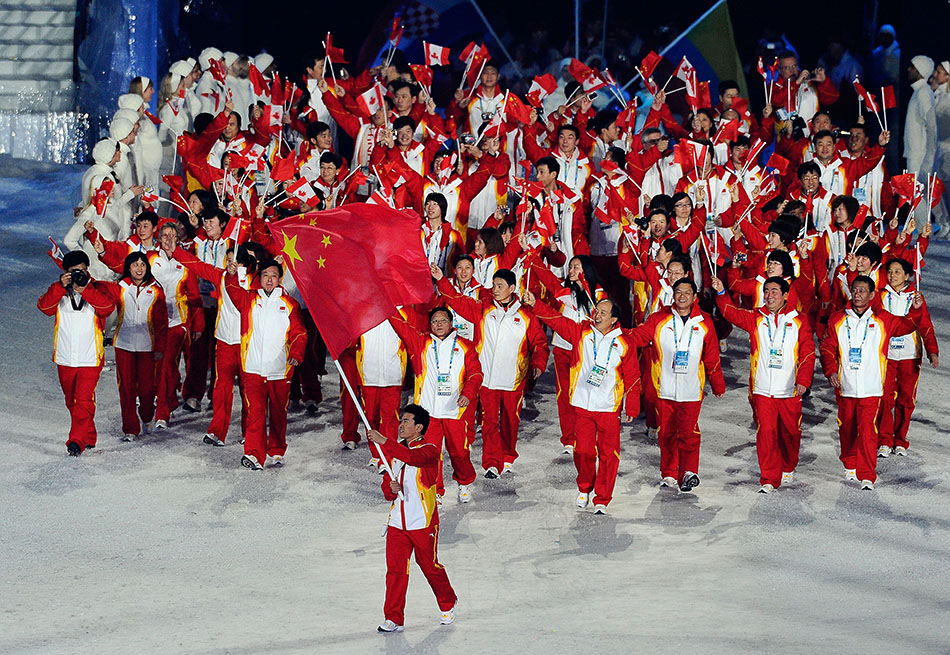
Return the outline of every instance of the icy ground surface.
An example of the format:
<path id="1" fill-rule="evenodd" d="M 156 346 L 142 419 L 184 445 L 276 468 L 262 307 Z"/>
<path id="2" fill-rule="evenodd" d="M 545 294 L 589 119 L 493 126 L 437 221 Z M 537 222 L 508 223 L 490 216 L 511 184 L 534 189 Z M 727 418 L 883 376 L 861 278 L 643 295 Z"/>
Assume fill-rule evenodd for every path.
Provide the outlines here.
<path id="1" fill-rule="evenodd" d="M 552 373 L 548 371 L 525 407 L 516 472 L 496 481 L 477 480 L 472 504 L 460 506 L 450 481 L 443 510 L 440 555 L 460 599 L 456 625 L 440 628 L 434 596 L 413 563 L 404 634 L 383 636 L 374 631 L 382 616 L 385 559 L 380 530 L 388 513 L 365 449 L 341 452 L 336 375 L 323 380 L 327 399 L 317 416 L 291 415 L 286 467 L 253 473 L 239 467 L 238 412 L 227 447 L 216 449 L 200 443 L 211 412 L 175 417 L 168 433 L 122 444 L 114 369 L 103 373 L 99 386 L 99 447 L 79 458 L 67 458 L 64 444 L 68 418 L 50 354 L 53 321 L 35 310 L 36 300 L 56 274 L 44 252 L 47 233 L 62 241 L 78 196 L 79 169 L 20 168 L 6 160 L 0 182 L 0 292 L 4 298 L 0 331 L 0 426 L 6 455 L 0 481 L 0 653 L 571 653 L 682 653 L 947 653 L 950 610 L 950 497 L 947 473 L 948 363 L 922 374 L 908 457 L 881 460 L 878 490 L 866 493 L 845 482 L 837 456 L 835 410 L 829 388 L 821 375 L 805 408 L 803 456 L 794 485 L 760 496 L 747 393 L 747 344 L 740 333 L 729 338 L 726 397 L 708 397 L 702 412 L 701 485 L 693 495 L 658 489 L 658 449 L 644 435 L 641 420 L 623 431 L 623 459 L 614 502 L 605 518 L 574 510 L 574 468 L 558 447 Z M 943 242 L 932 247 L 923 284 L 943 346 L 948 345 L 950 249 Z"/>

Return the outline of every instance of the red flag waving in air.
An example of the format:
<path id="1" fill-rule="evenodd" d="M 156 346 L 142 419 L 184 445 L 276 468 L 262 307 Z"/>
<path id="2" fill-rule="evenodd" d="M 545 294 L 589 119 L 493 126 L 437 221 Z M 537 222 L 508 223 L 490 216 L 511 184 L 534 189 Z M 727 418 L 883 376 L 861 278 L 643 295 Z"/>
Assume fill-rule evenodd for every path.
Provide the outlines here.
<path id="1" fill-rule="evenodd" d="M 607 85 L 597 72 L 576 59 L 572 59 L 569 65 L 569 71 L 572 76 L 582 87 L 584 93 L 592 93 Z"/>
<path id="2" fill-rule="evenodd" d="M 349 63 L 345 58 L 343 48 L 334 46 L 332 42 L 332 34 L 328 31 L 325 44 L 325 54 L 332 64 L 345 64 Z"/>
<path id="3" fill-rule="evenodd" d="M 321 308 L 313 317 L 331 355 L 336 360 L 345 348 L 363 333 L 381 323 L 394 313 L 396 306 L 428 302 L 432 295 L 432 285 L 428 262 L 419 237 L 420 217 L 413 212 L 398 211 L 387 207 L 358 203 L 335 209 L 309 213 L 271 224 L 274 239 L 308 306 Z"/>
<path id="4" fill-rule="evenodd" d="M 271 169 L 270 177 L 275 182 L 284 182 L 292 178 L 296 174 L 297 170 L 294 156 L 292 154 L 284 158 L 277 159 Z"/>
<path id="5" fill-rule="evenodd" d="M 557 81 L 551 73 L 539 76 L 535 76 L 526 95 L 527 102 L 535 107 L 540 108 L 542 105 L 542 100 L 557 90 Z"/>
<path id="6" fill-rule="evenodd" d="M 106 205 L 115 185 L 114 180 L 110 177 L 106 177 L 95 191 L 92 200 L 97 212 L 100 216 L 104 214 Z"/>
<path id="7" fill-rule="evenodd" d="M 526 125 L 530 124 L 531 118 L 531 113 L 532 109 L 524 103 L 513 93 L 509 93 L 506 100 L 504 109 L 505 117 L 510 121 L 516 121 Z"/>
<path id="8" fill-rule="evenodd" d="M 265 95 L 268 85 L 268 83 L 259 69 L 253 63 L 249 63 L 249 80 L 253 86 L 254 94 L 258 96 L 262 96 Z"/>
<path id="9" fill-rule="evenodd" d="M 416 64 L 410 64 L 410 68 L 417 82 L 426 89 L 430 89 L 432 84 L 433 76 L 433 71 L 429 66 Z"/>
<path id="10" fill-rule="evenodd" d="M 662 57 L 653 51 L 650 51 L 637 68 L 638 71 L 644 80 L 645 80 L 651 76 L 660 62 L 662 61 Z"/>
<path id="11" fill-rule="evenodd" d="M 890 86 L 883 87 L 881 93 L 881 102 L 884 109 L 893 109 L 897 107 L 896 97 L 893 85 L 888 85 Z"/>

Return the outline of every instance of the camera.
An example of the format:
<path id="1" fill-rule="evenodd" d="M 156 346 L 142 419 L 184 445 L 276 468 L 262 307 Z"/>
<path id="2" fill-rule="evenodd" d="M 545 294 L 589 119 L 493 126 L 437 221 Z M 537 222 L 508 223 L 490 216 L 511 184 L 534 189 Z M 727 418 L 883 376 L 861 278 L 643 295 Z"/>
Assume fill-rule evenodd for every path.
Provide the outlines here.
<path id="1" fill-rule="evenodd" d="M 494 114 L 494 112 L 483 112 L 485 111 L 481 112 L 481 118 L 483 122 L 487 122 L 491 120 Z"/>
<path id="2" fill-rule="evenodd" d="M 634 224 L 638 226 L 642 230 L 648 230 L 650 221 L 648 216 L 638 216 L 633 219 Z"/>
<path id="3" fill-rule="evenodd" d="M 832 132 L 833 136 L 836 141 L 840 139 L 848 139 L 851 135 L 851 131 L 843 130 L 839 128 L 835 128 Z"/>
<path id="4" fill-rule="evenodd" d="M 468 145 L 466 146 L 474 145 L 476 140 L 474 135 L 470 133 L 464 133 L 459 136 L 459 142 L 463 145 Z"/>
<path id="5" fill-rule="evenodd" d="M 738 252 L 733 255 L 733 260 L 738 263 L 743 263 L 747 261 L 748 257 L 747 253 Z"/>
<path id="6" fill-rule="evenodd" d="M 72 285 L 78 287 L 85 287 L 88 283 L 90 279 L 89 274 L 85 271 L 81 269 L 75 269 L 69 272 L 70 274 Z"/>

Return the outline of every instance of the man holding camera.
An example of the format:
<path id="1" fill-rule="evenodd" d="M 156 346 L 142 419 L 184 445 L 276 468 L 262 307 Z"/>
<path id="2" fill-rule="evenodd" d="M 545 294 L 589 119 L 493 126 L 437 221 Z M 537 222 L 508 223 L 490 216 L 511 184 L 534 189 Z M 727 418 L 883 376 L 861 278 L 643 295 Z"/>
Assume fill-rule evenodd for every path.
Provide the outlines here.
<path id="1" fill-rule="evenodd" d="M 94 421 L 96 405 L 95 391 L 103 365 L 103 328 L 105 320 L 115 310 L 115 304 L 95 287 L 88 274 L 89 258 L 83 250 L 66 253 L 62 262 L 63 272 L 57 281 L 53 282 L 37 303 L 38 310 L 49 316 L 55 316 L 53 362 L 57 364 L 59 378 L 71 419 L 67 448 L 69 455 L 78 457 L 85 449 L 96 447 L 97 435 Z"/>

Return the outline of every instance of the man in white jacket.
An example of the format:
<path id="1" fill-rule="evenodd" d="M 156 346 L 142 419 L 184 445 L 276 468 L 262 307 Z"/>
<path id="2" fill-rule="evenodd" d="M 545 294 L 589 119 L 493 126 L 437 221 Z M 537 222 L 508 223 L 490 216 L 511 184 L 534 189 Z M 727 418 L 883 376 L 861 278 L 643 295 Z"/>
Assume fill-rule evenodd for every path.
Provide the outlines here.
<path id="1" fill-rule="evenodd" d="M 928 81 L 934 69 L 933 59 L 919 54 L 913 58 L 907 72 L 913 91 L 907 110 L 904 133 L 904 155 L 908 172 L 917 173 L 920 180 L 932 172 L 936 145 L 936 120 L 934 108 L 934 97 Z"/>

